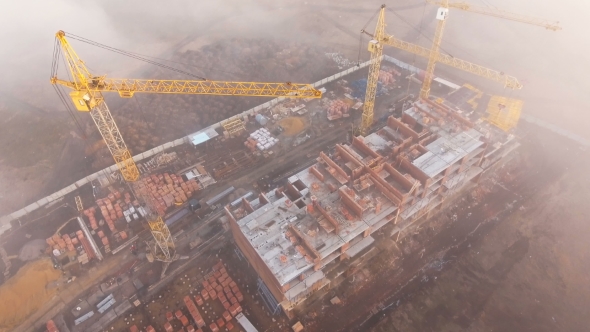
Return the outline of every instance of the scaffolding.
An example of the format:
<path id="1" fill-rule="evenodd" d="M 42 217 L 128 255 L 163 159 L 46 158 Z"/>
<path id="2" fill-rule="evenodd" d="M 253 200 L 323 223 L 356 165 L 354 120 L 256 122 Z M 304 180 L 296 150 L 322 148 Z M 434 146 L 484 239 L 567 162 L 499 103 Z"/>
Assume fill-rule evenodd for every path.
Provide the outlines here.
<path id="1" fill-rule="evenodd" d="M 488 104 L 487 111 L 488 115 L 486 120 L 504 131 L 508 131 L 515 127 L 519 120 L 523 104 L 523 100 L 512 99 L 499 96 L 492 96 Z"/>

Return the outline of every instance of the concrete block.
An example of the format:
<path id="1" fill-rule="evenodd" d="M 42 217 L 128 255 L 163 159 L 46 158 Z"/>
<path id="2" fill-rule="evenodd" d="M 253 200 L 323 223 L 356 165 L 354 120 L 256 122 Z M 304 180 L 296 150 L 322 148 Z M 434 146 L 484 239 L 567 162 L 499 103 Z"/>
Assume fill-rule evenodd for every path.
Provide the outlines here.
<path id="1" fill-rule="evenodd" d="M 27 213 L 24 209 L 21 209 L 13 213 L 12 214 L 13 220 L 16 219 L 17 219 L 23 216 Z"/>
<path id="2" fill-rule="evenodd" d="M 36 202 L 39 206 L 42 206 L 49 203 L 49 198 L 47 197 L 45 197 L 41 199 Z"/>
<path id="3" fill-rule="evenodd" d="M 33 203 L 25 207 L 24 210 L 28 212 L 26 213 L 29 213 L 37 209 L 38 207 L 39 209 L 39 205 L 35 202 L 36 203 Z"/>

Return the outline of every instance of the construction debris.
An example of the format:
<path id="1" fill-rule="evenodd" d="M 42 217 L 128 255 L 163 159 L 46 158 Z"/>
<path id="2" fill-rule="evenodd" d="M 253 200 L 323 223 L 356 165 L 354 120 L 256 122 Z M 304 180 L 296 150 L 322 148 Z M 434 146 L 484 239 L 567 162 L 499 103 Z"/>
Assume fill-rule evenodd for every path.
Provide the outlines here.
<path id="1" fill-rule="evenodd" d="M 277 138 L 273 137 L 267 129 L 264 128 L 257 130 L 250 134 L 247 140 L 244 144 L 247 147 L 252 151 L 254 151 L 257 149 L 261 151 L 267 150 L 271 148 L 280 141 Z"/>
<path id="2" fill-rule="evenodd" d="M 325 53 L 325 55 L 331 59 L 337 64 L 338 68 L 338 69 L 342 69 L 351 67 L 357 64 L 356 62 L 348 60 L 344 56 L 339 53 Z"/>

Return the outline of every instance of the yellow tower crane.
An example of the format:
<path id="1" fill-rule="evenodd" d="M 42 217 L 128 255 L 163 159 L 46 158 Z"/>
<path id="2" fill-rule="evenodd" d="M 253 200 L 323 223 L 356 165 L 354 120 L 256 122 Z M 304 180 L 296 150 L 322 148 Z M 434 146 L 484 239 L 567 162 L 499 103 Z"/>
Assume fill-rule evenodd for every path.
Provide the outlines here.
<path id="1" fill-rule="evenodd" d="M 132 182 L 138 180 L 140 176 L 139 171 L 107 106 L 102 93 L 107 92 L 117 92 L 121 98 L 130 98 L 136 93 L 243 96 L 306 98 L 321 98 L 321 92 L 309 84 L 244 82 L 197 80 L 120 79 L 93 75 L 71 46 L 64 31 L 57 31 L 56 36 L 56 43 L 52 75 L 50 80 L 52 84 L 65 86 L 71 89 L 70 96 L 77 110 L 83 112 L 89 112 L 117 165 L 125 181 Z M 149 194 L 136 191 L 151 211 L 148 218 L 148 223 L 157 245 L 152 250 L 155 259 L 168 263 L 174 259 L 174 244 L 169 230 L 151 201 Z M 60 51 L 62 53 L 70 76 L 70 80 L 57 79 L 57 69 Z"/>
<path id="2" fill-rule="evenodd" d="M 515 14 L 495 9 L 473 6 L 463 2 L 451 3 L 447 0 L 442 0 L 438 2 L 427 0 L 427 2 L 439 5 L 436 16 L 438 21 L 432 45 L 430 49 L 398 39 L 386 33 L 384 15 L 386 6 L 382 4 L 374 35 L 364 30 L 360 31 L 371 37 L 368 49 L 371 54 L 371 61 L 367 83 L 366 94 L 360 131 L 365 135 L 373 123 L 374 105 L 374 100 L 376 93 L 380 64 L 384 45 L 392 46 L 428 59 L 428 63 L 422 87 L 420 93 L 420 98 L 427 99 L 429 95 L 435 67 L 437 62 L 492 80 L 503 83 L 506 88 L 515 89 L 521 89 L 522 85 L 516 78 L 499 71 L 491 69 L 448 55 L 439 53 L 444 28 L 448 14 L 449 8 L 455 8 L 467 11 L 543 27 L 555 31 L 561 29 L 557 22 Z"/>

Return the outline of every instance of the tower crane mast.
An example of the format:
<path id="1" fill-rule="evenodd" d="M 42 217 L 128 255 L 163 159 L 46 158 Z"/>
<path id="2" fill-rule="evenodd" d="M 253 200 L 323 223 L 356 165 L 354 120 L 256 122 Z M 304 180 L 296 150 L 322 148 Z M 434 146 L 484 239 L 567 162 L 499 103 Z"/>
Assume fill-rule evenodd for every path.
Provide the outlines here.
<path id="1" fill-rule="evenodd" d="M 420 97 L 424 99 L 428 98 L 430 91 L 431 83 L 434 77 L 434 71 L 439 52 L 440 47 L 442 40 L 443 33 L 447 18 L 448 14 L 448 0 L 442 0 L 441 7 L 438 8 L 436 16 L 437 24 L 431 48 L 429 53 L 428 62 L 423 83 L 420 92 Z"/>

